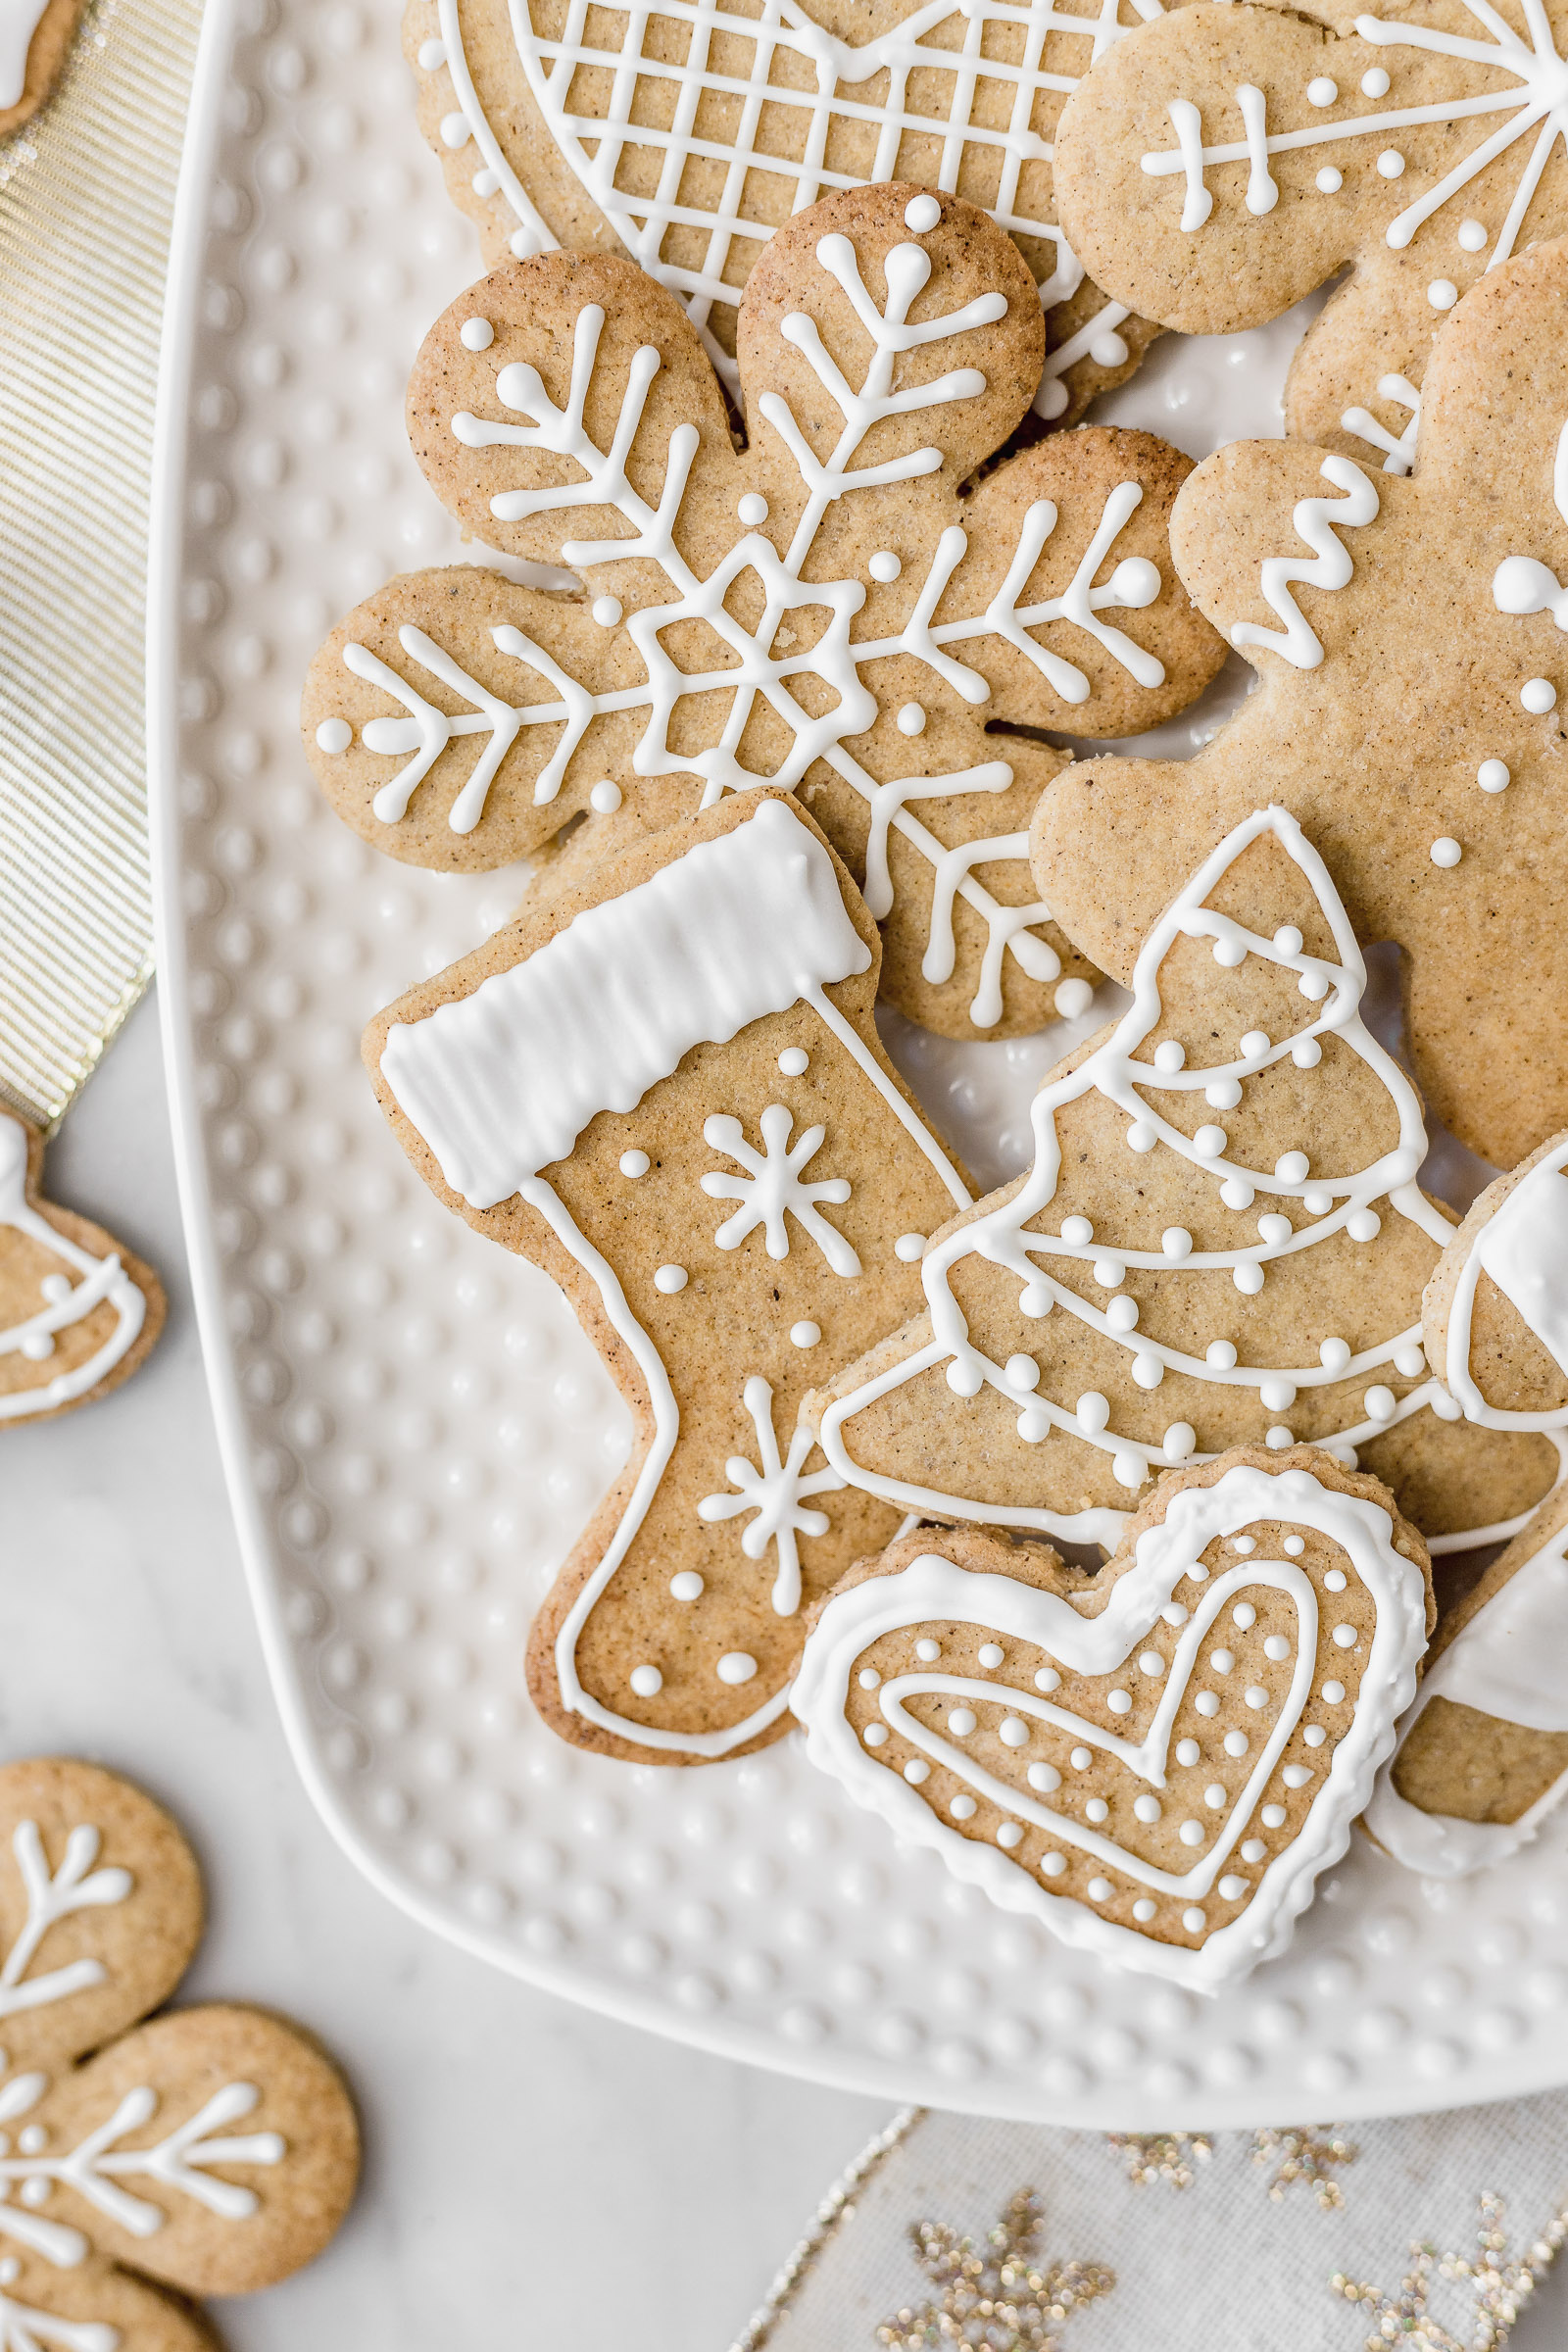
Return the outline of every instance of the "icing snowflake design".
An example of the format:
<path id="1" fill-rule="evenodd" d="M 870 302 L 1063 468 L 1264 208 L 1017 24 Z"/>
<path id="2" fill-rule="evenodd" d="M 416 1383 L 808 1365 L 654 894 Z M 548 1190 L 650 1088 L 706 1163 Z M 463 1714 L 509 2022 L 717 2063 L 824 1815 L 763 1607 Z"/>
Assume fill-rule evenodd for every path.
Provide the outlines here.
<path id="1" fill-rule="evenodd" d="M 53 1226 L 27 1200 L 25 1189 L 28 1156 L 27 1134 L 21 1121 L 0 1110 L 0 1227 L 9 1227 L 74 1270 L 77 1280 L 63 1272 L 46 1273 L 39 1284 L 40 1307 L 24 1320 L 0 1332 L 0 1357 L 18 1354 L 30 1363 L 46 1363 L 56 1350 L 58 1335 L 78 1325 L 103 1303 L 115 1309 L 115 1328 L 87 1360 L 52 1380 L 0 1396 L 0 1419 L 15 1419 L 54 1409 L 87 1394 L 122 1359 L 142 1330 L 147 1302 L 116 1253 L 97 1258 Z"/>
<path id="2" fill-rule="evenodd" d="M 14 2256 L 0 2259 L 0 2352 L 40 2352 L 40 2347 L 49 2347 L 51 2352 L 117 2352 L 123 2339 L 121 2330 L 105 2322 L 70 2322 L 16 2300 L 10 2292 L 21 2274 L 21 2266 Z"/>
<path id="3" fill-rule="evenodd" d="M 832 1468 L 805 1474 L 803 1466 L 816 1443 L 809 1429 L 799 1428 L 792 1434 L 788 1455 L 781 1454 L 773 1420 L 771 1384 L 755 1374 L 744 1383 L 743 1400 L 756 1429 L 760 1468 L 742 1455 L 729 1457 L 724 1468 L 737 1494 L 710 1495 L 698 1504 L 699 1516 L 709 1523 L 756 1513 L 740 1538 L 746 1557 L 760 1561 L 771 1541 L 777 1546 L 777 1571 L 770 1600 L 779 1616 L 794 1616 L 800 1605 L 801 1580 L 797 1536 L 819 1537 L 827 1533 L 831 1522 L 824 1511 L 801 1507 L 806 1496 L 841 1490 L 846 1481 Z"/>
<path id="4" fill-rule="evenodd" d="M 1039 294 L 1048 309 L 1077 293 L 1085 274 L 1052 214 L 1049 141 L 1036 126 L 1036 115 L 1075 89 L 1081 73 L 1133 25 L 1161 14 L 1161 0 L 1132 0 L 1127 24 L 1116 0 L 1084 11 L 1006 0 L 927 0 L 887 32 L 858 45 L 832 35 L 793 0 L 765 0 L 755 15 L 709 0 L 666 0 L 658 21 L 683 29 L 681 54 L 649 55 L 649 12 L 569 10 L 559 36 L 540 32 L 529 0 L 512 7 L 513 31 L 530 91 L 569 166 L 639 266 L 683 299 L 718 370 L 733 390 L 736 364 L 712 328 L 713 315 L 737 306 L 750 261 L 777 221 L 840 188 L 909 177 L 954 193 L 981 172 L 993 192 L 987 208 L 1002 228 L 1052 248 L 1055 262 Z M 556 239 L 519 183 L 478 97 L 465 48 L 459 0 L 440 0 L 441 39 L 419 57 L 428 72 L 448 68 L 460 105 L 441 124 L 446 146 L 477 148 L 476 192 L 502 197 L 518 222 L 509 244 L 521 257 L 554 248 Z M 1067 410 L 1066 372 L 1087 357 L 1109 368 L 1126 363 L 1125 305 L 1106 302 L 1049 354 L 1036 409 L 1049 420 Z M 737 111 L 731 145 L 693 129 L 704 97 L 722 93 Z M 848 171 L 835 162 L 835 133 L 875 137 L 875 152 Z M 581 68 L 606 98 L 605 115 L 577 113 L 571 101 Z M 725 166 L 722 192 L 705 203 L 689 165 L 699 160 Z M 748 212 L 748 202 L 771 181 L 785 201 Z M 691 231 L 707 238 L 699 259 L 690 256 Z M 885 74 L 885 94 L 866 88 Z"/>
<path id="5" fill-rule="evenodd" d="M 964 564 L 969 539 L 956 522 L 942 529 L 902 633 L 873 639 L 854 635 L 867 594 L 862 580 L 803 577 L 833 509 L 858 491 L 938 474 L 943 452 L 919 448 L 881 464 L 857 464 L 864 443 L 888 419 L 979 397 L 987 380 L 976 368 L 958 368 L 918 386 L 894 388 L 899 359 L 1004 318 L 1007 298 L 995 290 L 921 324 L 907 316 L 933 270 L 922 246 L 903 242 L 886 254 L 887 310 L 876 308 L 849 238 L 830 233 L 815 246 L 816 262 L 847 295 L 872 346 L 861 384 L 850 385 L 806 314 L 786 317 L 780 331 L 808 362 L 843 425 L 830 455 L 821 460 L 781 393 L 762 391 L 757 412 L 790 453 L 808 496 L 784 553 L 758 528 L 767 510 L 756 493 L 740 499 L 741 531 L 704 578 L 676 542 L 701 435 L 689 421 L 670 432 L 657 506 L 636 490 L 626 470 L 663 357 L 648 344 L 635 353 L 611 432 L 596 440 L 584 418 L 595 386 L 606 312 L 592 303 L 576 315 L 569 393 L 558 407 L 531 364 L 507 364 L 494 381 L 504 419 L 457 414 L 451 430 L 466 448 L 511 447 L 570 460 L 580 481 L 495 494 L 490 509 L 507 523 L 577 507 L 611 511 L 629 534 L 564 542 L 561 561 L 575 569 L 639 559 L 662 573 L 668 595 L 624 614 L 618 598 L 600 598 L 594 617 L 624 630 L 646 674 L 642 683 L 596 693 L 514 624 L 492 629 L 495 647 L 546 684 L 545 699 L 507 703 L 484 688 L 424 631 L 405 623 L 398 640 L 409 664 L 469 701 L 470 710 L 449 718 L 414 681 L 361 644 L 344 647 L 344 665 L 396 700 L 407 715 L 372 718 L 362 731 L 367 750 L 404 762 L 373 797 L 377 819 L 394 825 L 453 736 L 487 733 L 488 745 L 448 820 L 460 834 L 479 824 L 491 782 L 522 728 L 548 725 L 560 734 L 533 789 L 536 805 L 554 801 L 593 721 L 627 711 L 647 713 L 630 766 L 638 777 L 686 773 L 702 784 L 702 806 L 763 782 L 795 790 L 819 760 L 856 791 L 867 808 L 866 902 L 879 920 L 892 909 L 888 834 L 896 831 L 932 868 L 935 895 L 921 974 L 936 986 L 955 970 L 954 902 L 961 899 L 985 923 L 987 946 L 969 1018 L 982 1029 L 1002 1019 L 1004 957 L 1040 984 L 1059 978 L 1060 957 L 1033 927 L 1051 916 L 1046 904 L 1004 905 L 977 877 L 978 866 L 1027 859 L 1027 836 L 1014 832 L 945 846 L 913 812 L 918 800 L 1004 792 L 1014 769 L 999 759 L 942 776 L 877 780 L 848 747 L 882 714 L 863 671 L 896 656 L 920 662 L 971 707 L 984 706 L 992 689 L 956 649 L 1002 638 L 1068 704 L 1088 700 L 1091 682 L 1078 666 L 1029 632 L 1056 620 L 1073 624 L 1146 689 L 1164 682 L 1164 665 L 1102 615 L 1150 607 L 1160 593 L 1160 571 L 1147 558 L 1126 558 L 1101 587 L 1091 584 L 1145 494 L 1135 480 L 1114 487 L 1069 587 L 1056 598 L 1022 601 L 1059 514 L 1049 498 L 1025 510 L 1004 580 L 981 610 L 937 621 L 933 617 Z M 781 720 L 789 748 L 765 776 L 743 763 L 739 750 L 755 713 Z M 698 699 L 725 710 L 717 740 L 689 750 Z M 737 616 L 737 584 L 752 580 L 762 592 L 755 626 Z M 807 610 L 825 624 L 803 646 L 790 617 Z M 898 714 L 903 732 L 922 732 L 926 712 L 914 702 Z M 922 230 L 934 224 L 918 198 L 906 216 Z"/>
<path id="6" fill-rule="evenodd" d="M 78 1825 L 71 1831 L 59 1871 L 50 1872 L 36 1823 L 26 1819 L 17 1825 L 13 1838 L 13 1850 L 26 1900 L 25 1918 L 0 1968 L 0 2018 L 45 2006 L 105 1982 L 105 1971 L 99 1960 L 86 1956 L 33 1978 L 27 1974 L 45 1936 L 58 1922 L 83 1909 L 117 1905 L 127 1897 L 133 1885 L 128 1872 L 119 1868 L 93 1869 L 101 1844 L 100 1832 L 90 1825 Z"/>
<path id="7" fill-rule="evenodd" d="M 1482 171 L 1535 133 L 1487 266 L 1492 269 L 1510 258 L 1555 142 L 1568 139 L 1568 62 L 1558 53 L 1544 0 L 1523 0 L 1528 39 L 1521 38 L 1488 0 L 1462 0 L 1467 13 L 1492 39 L 1482 40 L 1436 26 L 1395 23 L 1368 14 L 1355 19 L 1355 30 L 1369 45 L 1411 48 L 1500 72 L 1512 86 L 1268 132 L 1266 93 L 1250 83 L 1235 92 L 1245 133 L 1241 141 L 1204 145 L 1200 109 L 1189 99 L 1168 102 L 1177 148 L 1144 155 L 1141 168 L 1151 176 L 1180 175 L 1186 184 L 1181 228 L 1189 234 L 1202 228 L 1214 202 L 1202 176 L 1209 166 L 1245 162 L 1249 167 L 1247 209 L 1256 217 L 1273 211 L 1280 192 L 1267 166 L 1275 154 L 1387 135 L 1428 124 L 1475 121 L 1480 136 L 1456 165 L 1391 220 L 1384 234 L 1391 249 L 1405 250 L 1421 226 L 1464 189 Z M 1442 308 L 1453 301 L 1450 284 L 1442 296 L 1435 285 L 1430 298 Z M 1506 119 L 1491 129 L 1487 119 L 1500 115 Z"/>
<path id="8" fill-rule="evenodd" d="M 1379 379 L 1377 389 L 1381 397 L 1407 411 L 1408 422 L 1396 436 L 1363 406 L 1355 406 L 1342 414 L 1342 427 L 1383 454 L 1383 472 L 1406 476 L 1413 466 L 1421 413 L 1421 394 L 1401 372 L 1388 372 Z"/>
<path id="9" fill-rule="evenodd" d="M 793 1216 L 815 1244 L 833 1272 L 845 1278 L 861 1273 L 860 1259 L 846 1240 L 820 1215 L 816 1202 L 843 1203 L 851 1198 L 851 1185 L 845 1178 L 806 1183 L 800 1174 L 821 1149 L 826 1130 L 820 1123 L 805 1129 L 792 1146 L 793 1115 L 785 1106 L 775 1103 L 764 1108 L 760 1121 L 763 1150 L 760 1152 L 746 1142 L 740 1120 L 724 1114 L 708 1118 L 703 1133 L 708 1145 L 739 1162 L 746 1173 L 710 1172 L 701 1177 L 702 1189 L 711 1198 L 733 1200 L 742 1203 L 713 1236 L 718 1249 L 733 1250 L 759 1226 L 762 1228 L 768 1256 L 782 1260 L 791 1250 L 785 1214 Z"/>

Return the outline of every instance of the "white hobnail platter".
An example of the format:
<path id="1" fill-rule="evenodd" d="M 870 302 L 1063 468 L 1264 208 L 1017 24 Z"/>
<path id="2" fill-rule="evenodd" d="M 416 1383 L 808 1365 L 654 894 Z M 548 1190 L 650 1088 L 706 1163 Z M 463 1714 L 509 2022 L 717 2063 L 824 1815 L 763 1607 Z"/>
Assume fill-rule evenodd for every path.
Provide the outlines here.
<path id="1" fill-rule="evenodd" d="M 522 1684 L 526 1623 L 629 1442 L 629 1421 L 554 1287 L 445 1214 L 411 1172 L 380 1118 L 357 1059 L 361 1026 L 381 1004 L 475 944 L 515 903 L 518 871 L 454 882 L 394 865 L 358 842 L 317 797 L 297 746 L 300 678 L 327 625 L 393 571 L 461 556 L 457 532 L 417 474 L 401 427 L 402 386 L 422 331 L 479 266 L 416 131 L 392 0 L 208 0 L 171 282 L 154 524 L 150 690 L 164 1010 L 186 1226 L 219 1430 L 265 1648 L 301 1773 L 344 1850 L 396 1903 L 495 1966 L 649 2029 L 845 2087 L 1010 2116 L 1135 2131 L 1392 2112 L 1525 2092 L 1568 2079 L 1568 1815 L 1516 1860 L 1451 1887 L 1420 1883 L 1356 1839 L 1281 1959 L 1215 2002 L 1098 1966 L 953 1882 L 932 1855 L 902 1850 L 805 1761 L 797 1735 L 753 1761 L 687 1771 L 633 1768 L 570 1750 L 541 1726 Z M 1203 450 L 1245 433 L 1271 433 L 1298 318 L 1218 344 L 1167 343 L 1106 413 Z M 1021 1046 L 946 1047 L 891 1025 L 905 1067 L 985 1179 L 1020 1164 L 1029 1092 L 1084 1022 Z M 1237 691 L 1233 679 L 1160 745 L 1192 749 Z"/>

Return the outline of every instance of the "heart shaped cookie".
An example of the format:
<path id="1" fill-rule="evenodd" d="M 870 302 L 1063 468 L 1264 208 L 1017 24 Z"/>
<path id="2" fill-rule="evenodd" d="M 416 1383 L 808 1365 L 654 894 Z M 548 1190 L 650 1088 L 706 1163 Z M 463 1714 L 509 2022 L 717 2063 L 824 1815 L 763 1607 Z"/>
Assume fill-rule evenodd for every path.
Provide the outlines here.
<path id="1" fill-rule="evenodd" d="M 864 184 L 906 179 L 969 197 L 1016 238 L 1051 314 L 1051 346 L 1035 406 L 1048 421 L 1071 420 L 1094 395 L 1133 371 L 1152 330 L 1089 282 L 1055 221 L 1051 140 L 1066 95 L 1105 48 L 1160 10 L 1160 0 L 1114 0 L 1092 9 L 1021 8 L 1012 0 L 927 0 L 912 7 L 821 0 L 809 11 L 795 1 L 669 0 L 657 11 L 546 0 L 413 0 L 405 25 L 408 51 L 419 72 L 420 125 L 444 164 L 453 200 L 477 220 L 493 259 L 555 247 L 607 249 L 607 228 L 647 272 L 684 299 L 714 362 L 734 384 L 735 312 L 749 270 L 776 228 L 828 193 Z"/>
<path id="2" fill-rule="evenodd" d="M 1042 1545 L 1008 1545 L 990 1536 L 917 1531 L 844 1579 L 822 1605 L 808 1640 L 791 1706 L 807 1730 L 808 1757 L 906 1840 L 934 1848 L 956 1875 L 1077 1947 L 1211 1993 L 1283 1949 L 1320 1873 L 1342 1854 L 1411 1696 L 1433 1615 L 1427 1548 L 1380 1483 L 1302 1446 L 1283 1453 L 1248 1448 L 1163 1479 L 1109 1564 L 1088 1580 Z"/>

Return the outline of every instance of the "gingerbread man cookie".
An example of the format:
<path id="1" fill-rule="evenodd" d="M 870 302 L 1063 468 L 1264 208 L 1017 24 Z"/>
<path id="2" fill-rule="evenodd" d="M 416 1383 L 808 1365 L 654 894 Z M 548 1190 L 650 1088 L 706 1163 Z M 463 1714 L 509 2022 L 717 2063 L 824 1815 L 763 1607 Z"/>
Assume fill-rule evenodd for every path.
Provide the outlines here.
<path id="1" fill-rule="evenodd" d="M 1108 1564 L 1088 1581 L 1044 1546 L 920 1529 L 847 1576 L 819 1608 L 807 1642 L 793 1703 L 807 1731 L 807 1755 L 906 1842 L 934 1849 L 956 1876 L 1096 1956 L 1212 1994 L 1284 1948 L 1321 1872 L 1341 1856 L 1411 1697 L 1433 1612 L 1426 1547 L 1380 1484 L 1303 1446 L 1279 1454 L 1246 1448 L 1162 1479 Z"/>
<path id="2" fill-rule="evenodd" d="M 1437 1551 L 1510 1536 L 1561 1474 L 1552 1437 L 1470 1427 L 1422 1353 L 1421 1293 L 1454 1228 L 1415 1181 L 1428 1146 L 1416 1091 L 1360 1018 L 1365 964 L 1323 859 L 1293 817 L 1278 808 L 1253 812 L 1221 842 L 1158 917 L 1129 974 L 1134 1001 L 1121 1020 L 1062 1063 L 1033 1099 L 1034 1167 L 935 1236 L 921 1266 L 927 1311 L 808 1399 L 827 1460 L 850 1481 L 901 1507 L 1113 1546 L 1137 1496 L 1161 1468 L 1250 1443 L 1282 1448 L 1306 1441 L 1381 1477 Z M 1120 859 L 1102 875 L 1113 897 L 1128 885 Z"/>
<path id="3" fill-rule="evenodd" d="M 1462 294 L 1516 252 L 1568 230 L 1568 67 L 1562 0 L 1396 0 L 1378 12 L 1240 5 L 1183 7 L 1102 59 L 1063 111 L 1054 165 L 1062 220 L 1088 267 L 1105 287 L 1167 325 L 1198 333 L 1229 332 L 1277 316 L 1349 261 L 1354 272 L 1306 336 L 1287 389 L 1287 429 L 1394 471 L 1407 470 L 1432 335 Z"/>
<path id="4" fill-rule="evenodd" d="M 50 1759 L 0 1767 L 0 2340 L 22 2352 L 212 2352 L 215 2338 L 183 2296 L 243 2293 L 277 2282 L 318 2253 L 335 2231 L 355 2189 L 360 2152 L 354 2113 L 336 2069 L 299 2031 L 261 2011 L 210 2003 L 141 2021 L 174 1988 L 200 1938 L 203 1905 L 196 1864 L 178 1830 L 162 1809 L 120 1777 L 76 1761 Z"/>
<path id="5" fill-rule="evenodd" d="M 0 0 L 0 137 L 30 122 L 52 94 L 62 74 L 85 0 Z"/>
<path id="6" fill-rule="evenodd" d="M 736 311 L 749 270 L 771 235 L 794 216 L 834 190 L 892 180 L 927 183 L 984 204 L 1017 244 L 1038 283 L 1051 336 L 1034 407 L 1047 421 L 1074 421 L 1090 398 L 1132 373 L 1153 330 L 1089 282 L 1055 221 L 1051 174 L 1053 127 L 1074 80 L 1130 27 L 1158 13 L 1160 0 L 1126 0 L 1021 16 L 1004 0 L 854 6 L 851 0 L 771 0 L 760 15 L 734 4 L 572 12 L 552 0 L 410 0 L 404 39 L 417 75 L 419 123 L 443 164 L 452 200 L 478 224 L 488 257 L 621 247 L 649 274 L 683 299 L 726 383 L 735 384 Z"/>
<path id="7" fill-rule="evenodd" d="M 1568 558 L 1568 522 L 1552 499 L 1568 408 L 1568 242 L 1516 258 L 1467 296 L 1434 343 L 1413 477 L 1369 473 L 1346 459 L 1291 443 L 1238 443 L 1206 461 L 1184 486 L 1173 518 L 1172 547 L 1183 580 L 1258 670 L 1258 689 L 1198 758 L 1187 763 L 1097 759 L 1070 767 L 1046 792 L 1032 831 L 1035 879 L 1074 943 L 1121 979 L 1167 900 L 1221 837 L 1266 798 L 1291 808 L 1321 853 L 1360 939 L 1395 939 L 1404 952 L 1407 1045 L 1416 1077 L 1438 1117 L 1494 1165 L 1512 1165 L 1568 1120 L 1568 1037 L 1557 1004 L 1568 986 L 1568 932 L 1557 918 L 1568 885 L 1568 842 L 1555 796 L 1567 771 L 1557 682 L 1567 683 L 1556 579 Z"/>
<path id="8" fill-rule="evenodd" d="M 891 1068 L 872 1023 L 879 941 L 857 892 L 815 826 L 789 795 L 736 795 L 636 846 L 392 1007 L 367 1033 L 366 1059 L 390 1121 L 420 1175 L 477 1230 L 544 1266 L 563 1286 L 633 1410 L 633 1453 L 563 1571 L 529 1642 L 528 1683 L 547 1721 L 570 1741 L 644 1762 L 701 1762 L 743 1752 L 782 1732 L 805 1605 L 896 1529 L 899 1511 L 845 1487 L 796 1420 L 815 1367 L 851 1357 L 916 1304 L 924 1238 L 970 1194 Z"/>
<path id="9" fill-rule="evenodd" d="M 971 482 L 1025 411 L 1043 344 L 1039 304 L 1015 248 L 973 205 L 899 186 L 828 198 L 779 231 L 752 272 L 740 313 L 740 368 L 751 444 L 737 455 L 719 383 L 679 302 L 621 261 L 562 253 L 508 266 L 460 300 L 428 337 L 410 389 L 411 430 L 422 466 L 456 514 L 512 555 L 571 565 L 586 593 L 564 598 L 466 566 L 396 580 L 343 622 L 314 663 L 304 701 L 305 749 L 339 814 L 393 856 L 451 870 L 508 862 L 583 817 L 585 860 L 727 793 L 770 782 L 801 794 L 886 925 L 885 992 L 912 1018 L 956 1036 L 1026 1032 L 1086 1002 L 1087 965 L 1067 951 L 1028 878 L 1025 827 L 1062 755 L 1005 725 L 1121 734 L 1182 709 L 1216 670 L 1224 646 L 1170 578 L 1166 521 L 1189 462 L 1150 436 L 1101 430 L 1055 436 Z"/>
<path id="10" fill-rule="evenodd" d="M 50 1417 L 105 1396 L 137 1368 L 160 1336 L 166 1313 L 165 1292 L 153 1271 L 90 1221 L 42 1199 L 43 1138 L 13 1114 L 0 1108 L 0 1428 Z"/>

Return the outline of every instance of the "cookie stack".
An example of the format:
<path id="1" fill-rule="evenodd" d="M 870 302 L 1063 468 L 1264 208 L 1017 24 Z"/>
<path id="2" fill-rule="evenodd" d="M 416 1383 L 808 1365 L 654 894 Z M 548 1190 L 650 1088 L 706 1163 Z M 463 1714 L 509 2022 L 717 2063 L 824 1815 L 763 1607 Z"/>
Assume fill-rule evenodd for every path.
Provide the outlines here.
<path id="1" fill-rule="evenodd" d="M 306 682 L 305 750 L 340 816 L 387 855 L 442 871 L 533 861 L 515 920 L 371 1024 L 366 1063 L 398 1141 L 451 1209 L 559 1280 L 632 1407 L 635 1445 L 532 1629 L 529 1690 L 563 1739 L 634 1763 L 721 1763 L 805 1724 L 809 1755 L 906 1842 L 1104 1958 L 1212 1991 L 1278 1950 L 1359 1815 L 1389 1851 L 1429 1875 L 1476 1868 L 1529 1837 L 1567 1782 L 1568 1054 L 1555 1019 L 1557 668 L 1568 535 L 1568 193 L 1546 13 L 1477 12 L 1483 40 L 1423 0 L 1343 34 L 1248 4 L 1085 17 L 935 1 L 895 23 L 842 8 L 573 13 L 537 0 L 414 0 L 409 26 L 424 121 L 498 265 L 431 329 L 409 389 L 415 453 L 463 528 L 510 562 L 396 578 L 341 622 Z M 1357 272 L 1305 337 L 1287 395 L 1292 440 L 1228 447 L 1198 467 L 1152 436 L 1075 421 L 1163 328 L 1226 332 L 1275 316 L 1349 259 Z M 1030 1169 L 982 1200 L 883 1051 L 877 1002 L 948 1039 L 1014 1039 L 1085 1013 L 1107 977 L 1131 996 L 1035 1097 Z M 1194 760 L 1072 758 L 1050 739 L 1135 736 L 1192 705 L 1235 647 L 1257 688 Z M 1464 1221 L 1421 1190 L 1426 1104 L 1503 1177 Z M 1404 1060 L 1366 1027 L 1364 945 L 1391 938 L 1406 956 Z M 1505 1544 L 1501 1557 L 1440 1618 L 1430 1558 Z"/>

